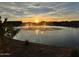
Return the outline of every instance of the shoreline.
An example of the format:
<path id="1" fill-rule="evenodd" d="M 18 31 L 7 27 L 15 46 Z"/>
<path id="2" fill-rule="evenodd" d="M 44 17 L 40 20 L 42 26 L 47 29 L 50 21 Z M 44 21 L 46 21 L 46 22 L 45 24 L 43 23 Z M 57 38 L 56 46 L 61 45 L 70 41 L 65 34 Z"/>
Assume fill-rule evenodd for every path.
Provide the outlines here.
<path id="1" fill-rule="evenodd" d="M 21 41 L 13 39 L 8 39 L 10 38 L 2 37 L 0 34 L 0 46 L 1 44 L 0 48 L 0 56 L 3 56 L 3 57 L 7 56 L 11 57 L 11 56 L 16 57 L 20 56 L 18 57 L 59 57 L 57 56 L 62 57 L 67 57 L 71 56 L 71 51 L 76 48 L 63 48 L 57 47 L 59 48 L 55 47 L 54 47 L 42 44 L 29 42 L 27 41 Z M 6 53 L 10 53 L 8 55 L 4 55 Z M 4 54 L 2 55 L 1 54 L 2 52 Z M 2 46 L 2 47 L 1 48 L 1 46 Z"/>

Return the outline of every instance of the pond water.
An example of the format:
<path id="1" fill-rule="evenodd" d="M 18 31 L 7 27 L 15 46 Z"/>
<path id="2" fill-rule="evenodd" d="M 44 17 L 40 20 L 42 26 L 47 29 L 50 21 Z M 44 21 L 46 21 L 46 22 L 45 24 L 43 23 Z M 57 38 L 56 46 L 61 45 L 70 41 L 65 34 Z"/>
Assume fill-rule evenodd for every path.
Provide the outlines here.
<path id="1" fill-rule="evenodd" d="M 48 26 L 44 28 L 42 27 L 35 27 L 31 28 L 33 27 L 29 28 L 23 26 L 21 27 L 16 27 L 17 29 L 21 29 L 20 30 L 16 35 L 14 38 L 14 39 L 23 41 L 27 40 L 31 42 L 44 44 L 49 45 L 55 46 L 58 47 L 79 47 L 79 28 L 74 28 L 66 27 L 52 26 Z"/>

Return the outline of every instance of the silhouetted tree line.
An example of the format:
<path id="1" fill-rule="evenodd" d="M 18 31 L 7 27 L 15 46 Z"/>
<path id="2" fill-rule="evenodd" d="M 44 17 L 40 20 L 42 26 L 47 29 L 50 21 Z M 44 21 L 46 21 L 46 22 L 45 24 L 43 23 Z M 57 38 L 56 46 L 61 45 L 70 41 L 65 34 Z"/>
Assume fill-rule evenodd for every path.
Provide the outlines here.
<path id="1" fill-rule="evenodd" d="M 28 22 L 24 24 L 27 25 L 25 24 L 31 25 L 38 25 L 36 26 L 41 25 L 46 25 L 46 21 L 42 21 L 37 23 L 33 22 Z"/>
<path id="2" fill-rule="evenodd" d="M 67 21 L 55 22 L 50 22 L 42 21 L 38 23 L 29 22 L 25 23 L 31 25 L 31 24 L 34 25 L 44 25 L 55 26 L 59 26 L 72 27 L 79 27 L 79 21 Z"/>
<path id="3" fill-rule="evenodd" d="M 9 25 L 13 27 L 20 26 L 22 25 L 22 22 L 20 21 L 7 21 L 7 25 Z"/>
<path id="4" fill-rule="evenodd" d="M 64 21 L 60 22 L 47 22 L 46 24 L 50 26 L 59 26 L 72 27 L 79 27 L 79 21 Z"/>

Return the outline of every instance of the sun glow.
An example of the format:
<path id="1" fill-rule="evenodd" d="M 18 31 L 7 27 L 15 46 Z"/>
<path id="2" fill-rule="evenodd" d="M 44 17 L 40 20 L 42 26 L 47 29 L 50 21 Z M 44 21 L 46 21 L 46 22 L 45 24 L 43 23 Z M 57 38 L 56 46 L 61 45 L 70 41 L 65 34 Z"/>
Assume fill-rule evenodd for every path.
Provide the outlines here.
<path id="1" fill-rule="evenodd" d="M 33 22 L 38 23 L 39 23 L 39 20 L 37 19 Z"/>
<path id="2" fill-rule="evenodd" d="M 42 21 L 47 21 L 45 22 L 54 21 L 62 21 L 66 20 L 67 16 L 66 18 L 64 17 L 65 18 L 61 17 L 51 16 L 49 16 L 37 15 L 37 16 L 25 17 L 19 18 L 19 20 L 21 20 L 23 22 L 33 22 L 38 23 Z"/>

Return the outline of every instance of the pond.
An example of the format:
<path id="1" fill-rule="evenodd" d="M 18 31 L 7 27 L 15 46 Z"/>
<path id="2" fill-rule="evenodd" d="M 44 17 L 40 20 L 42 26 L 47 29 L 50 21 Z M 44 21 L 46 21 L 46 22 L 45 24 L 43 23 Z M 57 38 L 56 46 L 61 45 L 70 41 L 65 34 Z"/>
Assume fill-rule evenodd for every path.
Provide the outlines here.
<path id="1" fill-rule="evenodd" d="M 32 27 L 28 28 L 27 26 L 23 26 L 21 27 L 16 27 L 17 29 L 21 29 L 20 30 L 16 35 L 15 37 L 14 35 L 14 39 L 23 41 L 27 40 L 31 42 L 44 44 L 49 45 L 55 46 L 58 47 L 79 47 L 79 28 L 63 27 L 57 26 L 50 26 L 42 27 L 36 26 L 38 27 Z"/>

